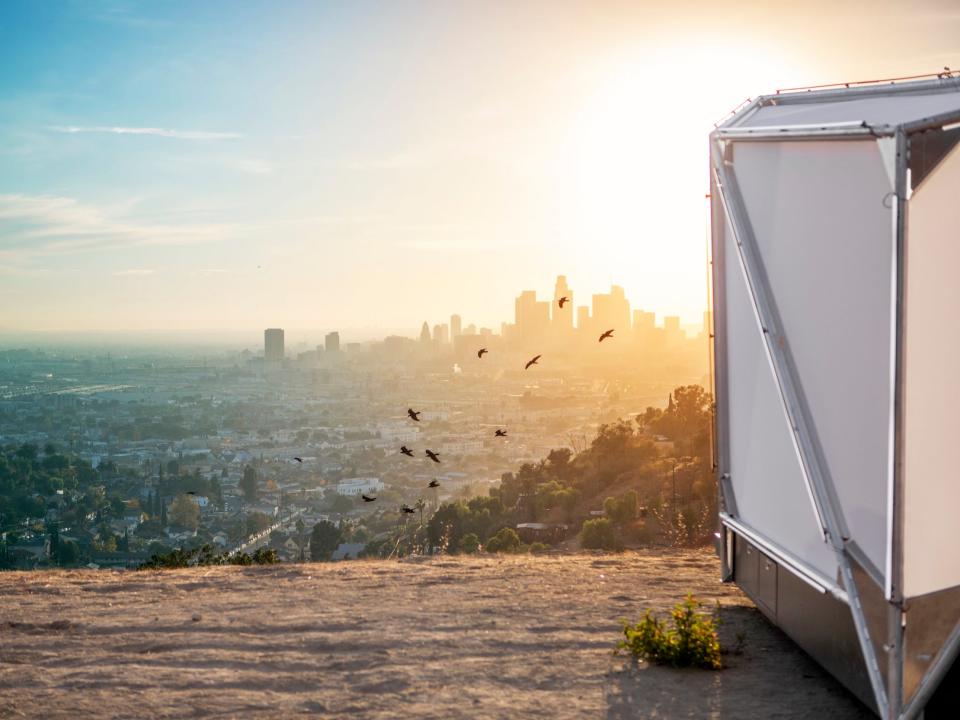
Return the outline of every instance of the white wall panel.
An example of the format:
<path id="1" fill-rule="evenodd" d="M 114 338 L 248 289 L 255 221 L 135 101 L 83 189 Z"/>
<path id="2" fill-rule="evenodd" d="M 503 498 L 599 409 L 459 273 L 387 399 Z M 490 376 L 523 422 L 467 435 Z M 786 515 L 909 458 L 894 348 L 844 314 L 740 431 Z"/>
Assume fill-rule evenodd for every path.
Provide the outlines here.
<path id="1" fill-rule="evenodd" d="M 772 370 L 769 363 L 735 248 L 733 231 L 728 226 L 724 253 L 728 375 L 728 394 L 731 480 L 738 508 L 739 519 L 792 554 L 800 558 L 831 582 L 836 580 L 836 558 L 831 548 L 823 541 L 814 509 L 807 490 Z"/>
<path id="2" fill-rule="evenodd" d="M 894 244 L 889 196 L 892 189 L 875 140 L 737 143 L 734 150 L 734 169 L 786 336 L 786 346 L 795 363 L 800 383 L 851 535 L 879 570 L 886 567 L 891 397 L 890 339 L 891 273 Z"/>
<path id="3" fill-rule="evenodd" d="M 913 596 L 960 585 L 960 437 L 957 432 L 960 407 L 960 282 L 960 147 L 954 149 L 924 180 L 910 200 L 907 219 L 905 404 L 904 469 L 904 593 Z"/>

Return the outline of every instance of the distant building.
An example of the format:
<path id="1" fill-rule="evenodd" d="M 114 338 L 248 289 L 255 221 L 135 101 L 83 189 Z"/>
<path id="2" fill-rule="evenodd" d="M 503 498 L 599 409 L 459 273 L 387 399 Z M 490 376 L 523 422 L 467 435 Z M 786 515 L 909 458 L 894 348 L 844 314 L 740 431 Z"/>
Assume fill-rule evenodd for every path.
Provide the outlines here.
<path id="1" fill-rule="evenodd" d="M 384 486 L 383 482 L 378 478 L 367 477 L 369 478 L 354 478 L 346 479 L 337 484 L 336 491 L 338 495 L 347 496 L 357 496 L 361 494 L 374 493 L 383 490 Z"/>
<path id="2" fill-rule="evenodd" d="M 461 316 L 457 314 L 453 314 L 450 318 L 450 332 L 451 340 L 457 337 L 461 334 L 462 322 Z"/>
<path id="3" fill-rule="evenodd" d="M 567 283 L 566 276 L 561 275 L 557 277 L 554 294 L 554 300 L 551 311 L 553 328 L 558 334 L 563 335 L 573 330 L 574 309 L 574 297 L 573 292 L 569 287 Z M 568 298 L 561 309 L 559 302 L 562 297 Z"/>
<path id="4" fill-rule="evenodd" d="M 590 307 L 586 306 L 579 306 L 577 309 L 577 329 L 583 331 L 587 331 L 591 329 Z"/>
<path id="5" fill-rule="evenodd" d="M 524 291 L 515 299 L 515 322 L 519 329 L 520 337 L 524 342 L 541 338 L 546 334 L 550 323 L 550 302 L 536 300 L 536 291 Z"/>
<path id="6" fill-rule="evenodd" d="M 609 294 L 593 294 L 593 307 L 592 318 L 595 330 L 599 332 L 611 328 L 625 331 L 630 328 L 630 307 L 622 287 L 613 285 Z"/>
<path id="7" fill-rule="evenodd" d="M 433 340 L 435 344 L 439 346 L 446 345 L 450 339 L 448 338 L 449 332 L 447 324 L 439 324 L 434 326 L 433 333 Z"/>
<path id="8" fill-rule="evenodd" d="M 272 328 L 264 330 L 264 355 L 265 361 L 269 362 L 273 361 L 278 362 L 283 360 L 284 356 L 284 330 L 277 328 Z"/>
<path id="9" fill-rule="evenodd" d="M 340 351 L 340 339 L 339 332 L 335 331 L 326 334 L 325 339 L 325 351 L 328 353 L 335 353 Z"/>
<path id="10" fill-rule="evenodd" d="M 431 344 L 431 338 L 430 329 L 428 323 L 424 321 L 421 329 L 420 338 L 420 342 L 425 346 Z"/>

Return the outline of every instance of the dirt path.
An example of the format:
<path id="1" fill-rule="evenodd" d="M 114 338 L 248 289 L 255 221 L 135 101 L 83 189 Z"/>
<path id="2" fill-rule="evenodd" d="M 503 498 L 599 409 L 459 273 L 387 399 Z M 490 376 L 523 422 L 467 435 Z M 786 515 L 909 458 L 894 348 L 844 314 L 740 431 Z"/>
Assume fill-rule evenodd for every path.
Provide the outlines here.
<path id="1" fill-rule="evenodd" d="M 719 584 L 715 557 L 706 551 L 604 556 L 469 558 L 292 565 L 261 568 L 208 568 L 160 572 L 68 571 L 0 574 L 0 717 L 85 718 L 291 717 L 544 718 L 868 718 L 873 716 L 771 625 L 734 586 Z M 691 590 L 703 601 L 722 604 L 721 642 L 732 646 L 738 633 L 745 637 L 743 654 L 727 656 L 728 669 L 717 672 L 637 666 L 611 652 L 619 637 L 619 618 L 634 618 L 646 607 L 666 609 Z"/>

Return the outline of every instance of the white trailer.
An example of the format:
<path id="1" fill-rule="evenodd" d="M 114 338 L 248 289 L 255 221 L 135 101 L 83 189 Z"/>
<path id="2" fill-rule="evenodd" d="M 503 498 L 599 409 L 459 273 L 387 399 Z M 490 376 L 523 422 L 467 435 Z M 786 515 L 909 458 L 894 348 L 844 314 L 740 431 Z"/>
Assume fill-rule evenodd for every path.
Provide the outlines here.
<path id="1" fill-rule="evenodd" d="M 711 134 L 712 276 L 717 470 L 720 493 L 721 557 L 724 579 L 738 582 L 765 614 L 883 718 L 960 717 L 960 472 L 957 461 L 960 427 L 960 78 L 947 74 L 928 80 L 780 93 L 757 98 L 727 119 Z"/>

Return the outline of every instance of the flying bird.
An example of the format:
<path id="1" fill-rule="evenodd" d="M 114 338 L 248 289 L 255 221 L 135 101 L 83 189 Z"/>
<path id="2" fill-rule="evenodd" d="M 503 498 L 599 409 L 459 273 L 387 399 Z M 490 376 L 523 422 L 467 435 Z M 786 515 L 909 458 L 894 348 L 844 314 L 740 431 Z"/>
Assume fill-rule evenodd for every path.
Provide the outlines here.
<path id="1" fill-rule="evenodd" d="M 376 501 L 376 497 L 369 496 L 365 494 L 361 494 L 361 496 L 364 502 L 372 502 Z"/>
<path id="2" fill-rule="evenodd" d="M 413 451 L 408 448 L 405 445 L 401 447 L 400 451 L 401 453 L 410 457 L 413 457 Z"/>
<path id="3" fill-rule="evenodd" d="M 293 459 L 299 463 L 303 464 L 303 459 L 300 457 L 294 457 Z"/>
<path id="4" fill-rule="evenodd" d="M 609 329 L 602 333 L 599 338 L 597 342 L 601 342 L 605 339 L 613 337 L 614 329 Z"/>
<path id="5" fill-rule="evenodd" d="M 428 457 L 433 461 L 440 464 L 439 453 L 434 452 L 429 449 L 426 449 L 425 453 L 427 457 Z"/>
<path id="6" fill-rule="evenodd" d="M 411 514 L 415 513 L 415 510 L 406 505 L 403 505 L 401 509 L 402 513 L 409 514 Z"/>
<path id="7" fill-rule="evenodd" d="M 483 358 L 481 357 L 489 351 L 485 348 L 480 348 L 477 353 L 478 360 Z"/>
<path id="8" fill-rule="evenodd" d="M 559 300 L 559 307 L 562 309 L 565 303 L 569 301 L 569 298 L 566 296 L 562 296 Z"/>
<path id="9" fill-rule="evenodd" d="M 495 436 L 500 437 L 506 437 L 507 435 L 507 431 L 501 429 L 497 429 L 495 432 Z"/>
<path id="10" fill-rule="evenodd" d="M 432 479 L 428 485 L 429 488 L 435 488 L 439 487 L 439 483 L 438 481 L 434 479 L 433 481 Z"/>
<path id="11" fill-rule="evenodd" d="M 534 357 L 526 363 L 525 368 L 525 369 L 529 369 L 532 365 L 537 364 L 538 364 L 538 360 L 543 356 L 541 355 L 537 355 Z"/>
<path id="12" fill-rule="evenodd" d="M 420 422 L 419 416 L 422 411 L 415 411 L 409 407 L 407 413 L 409 417 L 415 421 Z"/>

